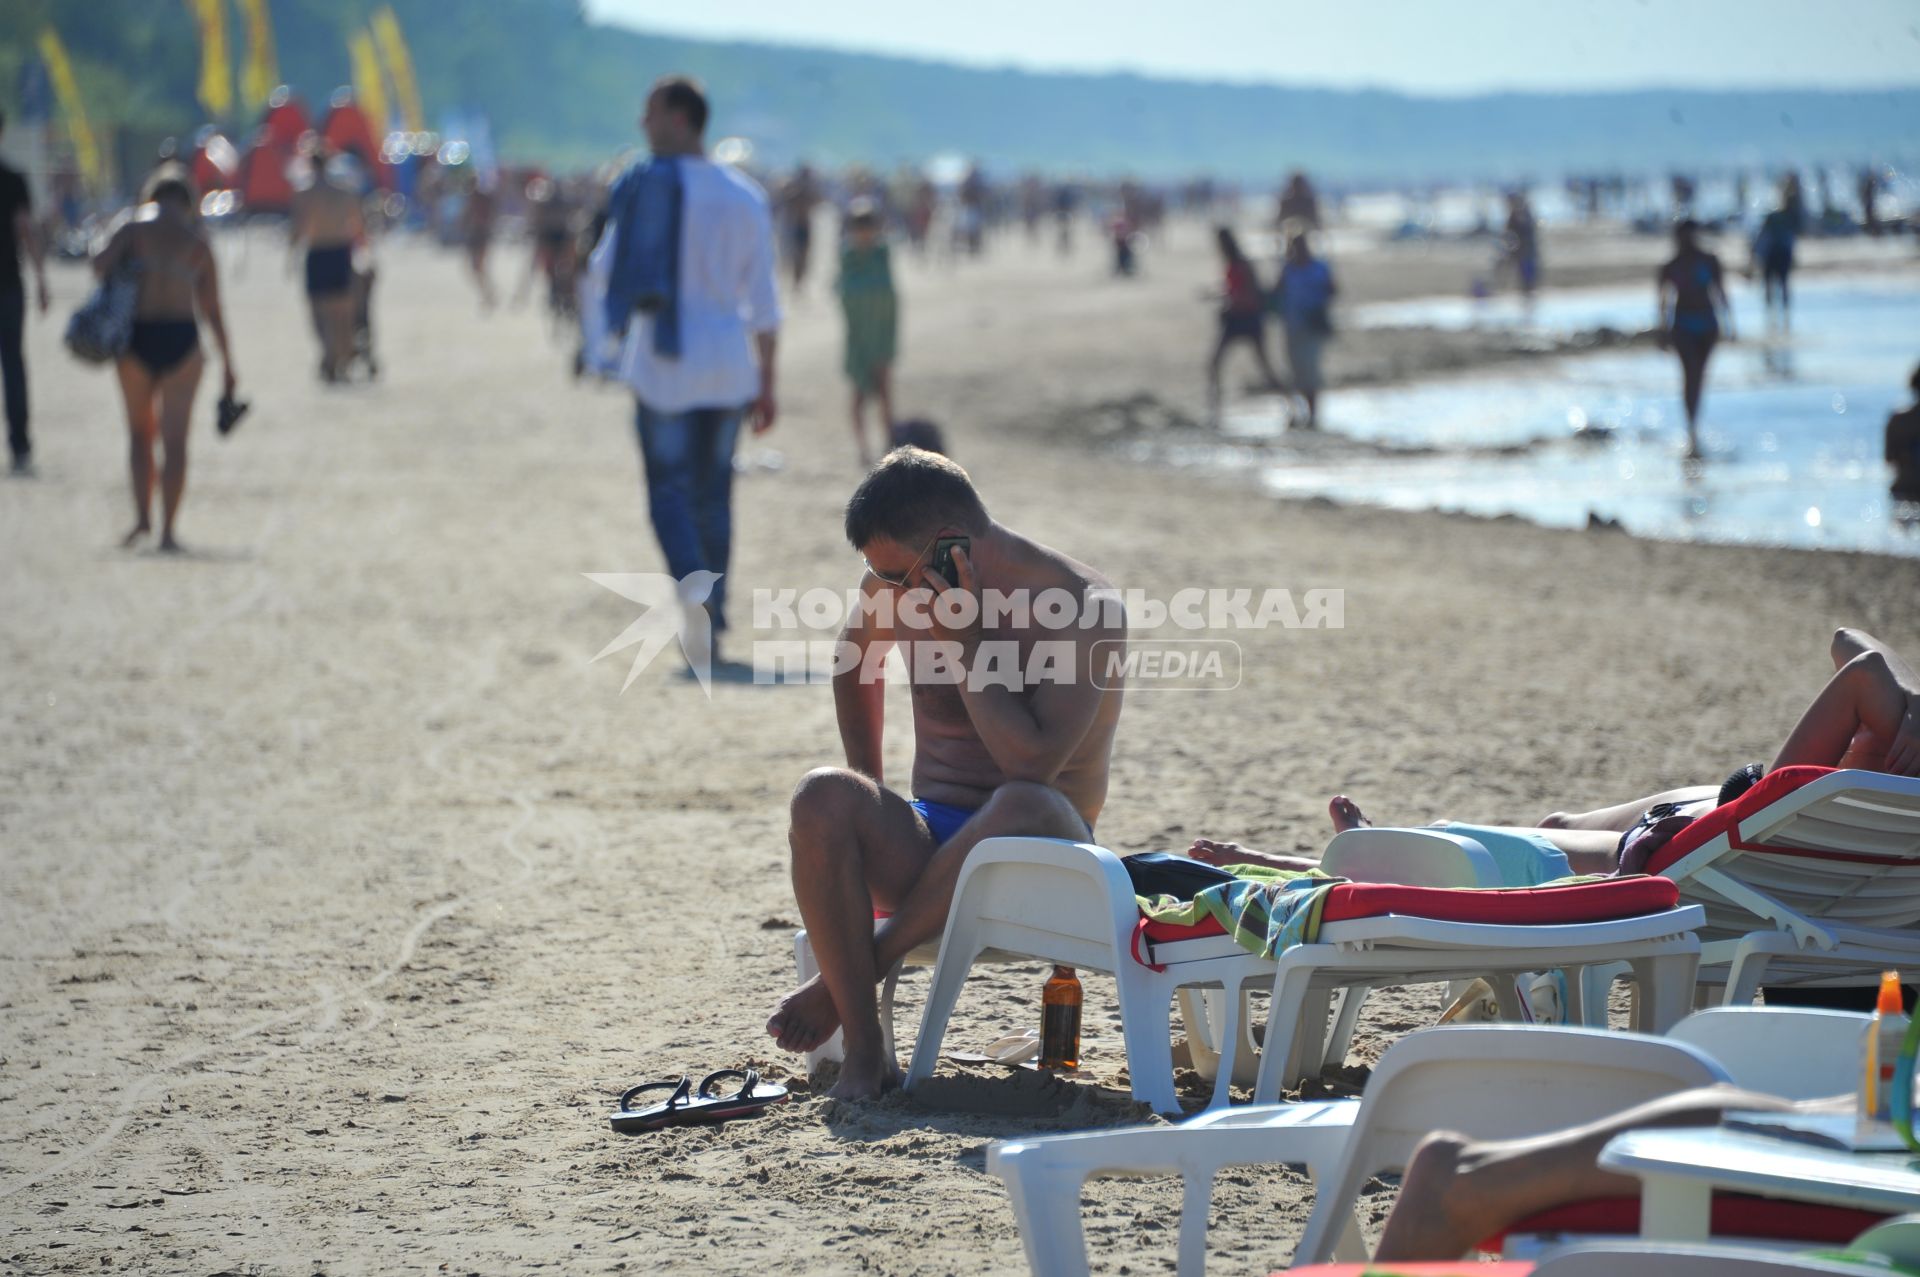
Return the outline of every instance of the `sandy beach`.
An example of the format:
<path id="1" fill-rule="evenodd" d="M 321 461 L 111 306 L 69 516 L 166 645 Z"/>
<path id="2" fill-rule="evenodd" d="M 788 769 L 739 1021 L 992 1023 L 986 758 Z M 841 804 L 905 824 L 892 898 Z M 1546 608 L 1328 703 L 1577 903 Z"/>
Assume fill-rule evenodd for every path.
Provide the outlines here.
<path id="1" fill-rule="evenodd" d="M 179 559 L 114 548 L 128 524 L 125 430 L 113 379 L 68 357 L 58 331 L 86 288 L 78 268 L 54 268 L 55 312 L 29 325 L 38 479 L 0 484 L 0 665 L 0 1272 L 800 1272 L 1024 1273 L 1018 1235 L 983 1150 L 995 1138 L 1142 1120 L 1127 1096 L 1110 979 L 1088 976 L 1084 1073 L 1066 1081 L 949 1063 L 922 1092 L 856 1105 L 816 1099 L 761 1026 L 793 978 L 785 797 L 808 767 L 841 761 L 829 688 L 716 682 L 709 697 L 664 658 L 621 693 L 628 657 L 589 662 L 636 611 L 583 573 L 663 571 L 646 519 L 627 394 L 566 378 L 569 351 L 531 310 L 481 315 L 454 256 L 402 241 L 385 247 L 375 323 L 385 374 L 374 386 L 320 387 L 307 322 L 279 244 L 264 237 L 221 246 L 240 373 L 255 413 L 222 441 L 203 387 Z M 1201 225 L 1179 223 L 1132 282 L 1111 279 L 1090 236 L 1067 261 L 1010 235 L 983 264 L 905 266 L 901 409 L 938 420 L 998 519 L 1160 597 L 1186 586 L 1345 590 L 1344 629 L 1247 632 L 1238 690 L 1129 698 L 1100 838 L 1118 852 L 1183 848 L 1197 834 L 1313 854 L 1328 838 L 1327 797 L 1345 791 L 1386 822 L 1452 817 L 1507 823 L 1721 776 L 1772 751 L 1828 671 L 1826 641 L 1840 623 L 1920 651 L 1920 559 L 1654 542 L 1478 519 L 1271 501 L 1244 475 L 1130 465 L 1087 426 L 1120 411 L 1197 418 L 1216 270 Z M 733 590 L 847 588 L 859 570 L 839 518 L 858 473 L 844 411 L 837 312 L 818 278 L 782 333 L 780 427 L 741 450 Z M 750 1064 L 796 1088 L 794 1101 L 754 1121 L 621 1138 L 604 1119 L 624 1086 Z M 1306 1217 L 1302 1181 L 1279 1169 L 1221 1177 L 1215 1206 L 1215 1272 L 1263 1272 L 1283 1262 Z M 1328 355 L 1335 386 L 1532 356 L 1506 334 L 1384 330 L 1347 334 Z M 1172 1271 L 1176 1188 L 1113 1180 L 1091 1190 L 1086 1231 L 1104 1272 Z M 1458 292 L 1486 247 L 1402 245 L 1335 260 L 1349 302 Z M 967 1050 L 1038 1023 L 1042 970 L 989 968 L 963 994 L 947 1047 Z M 1664 243 L 1586 232 L 1548 236 L 1549 283 L 1649 282 Z M 1433 988 L 1371 1001 L 1357 1060 L 1437 1014 Z M 911 743 L 904 691 L 890 701 L 889 775 L 904 777 Z M 905 979 L 897 1031 L 910 1043 L 926 982 Z M 518 247 L 495 270 L 517 283 Z"/>

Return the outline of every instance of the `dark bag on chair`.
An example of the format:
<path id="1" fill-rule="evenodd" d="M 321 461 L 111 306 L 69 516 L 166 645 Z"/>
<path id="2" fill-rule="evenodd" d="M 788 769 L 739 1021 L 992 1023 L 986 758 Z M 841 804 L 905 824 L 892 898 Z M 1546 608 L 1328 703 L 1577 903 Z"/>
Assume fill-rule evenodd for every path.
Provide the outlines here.
<path id="1" fill-rule="evenodd" d="M 1207 888 L 1234 881 L 1234 876 L 1222 869 L 1191 858 L 1168 853 L 1146 853 L 1123 858 L 1121 862 L 1127 871 L 1137 896 L 1149 897 L 1164 895 L 1189 901 Z"/>

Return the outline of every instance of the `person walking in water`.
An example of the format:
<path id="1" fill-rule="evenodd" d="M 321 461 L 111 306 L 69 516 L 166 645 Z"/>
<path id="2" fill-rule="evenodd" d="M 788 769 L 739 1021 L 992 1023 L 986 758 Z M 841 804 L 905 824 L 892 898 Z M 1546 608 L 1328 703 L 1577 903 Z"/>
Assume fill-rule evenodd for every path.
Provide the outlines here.
<path id="1" fill-rule="evenodd" d="M 1278 390 L 1282 384 L 1265 348 L 1265 297 L 1252 262 L 1246 257 L 1230 227 L 1221 226 L 1216 229 L 1217 245 L 1223 261 L 1224 275 L 1218 335 L 1208 366 L 1208 401 L 1211 414 L 1217 418 L 1220 410 L 1222 368 L 1229 349 L 1234 343 L 1250 343 L 1270 387 Z"/>
<path id="2" fill-rule="evenodd" d="M 210 328 L 224 368 L 224 398 L 232 398 L 237 382 L 222 310 L 215 258 L 198 217 L 198 199 L 184 166 L 164 165 L 148 181 L 139 210 L 118 229 L 93 263 L 94 274 L 104 280 L 124 265 L 135 271 L 139 286 L 129 346 L 115 363 L 129 424 L 131 485 L 136 521 L 121 543 L 130 548 L 150 533 L 156 436 L 165 447 L 160 477 L 163 517 L 159 549 L 169 553 L 182 549 L 174 532 L 185 489 L 191 412 L 204 367 L 195 314 Z"/>
<path id="3" fill-rule="evenodd" d="M 12 473 L 24 476 L 32 473 L 27 384 L 23 348 L 26 307 L 26 296 L 19 258 L 24 254 L 32 268 L 36 281 L 38 310 L 44 315 L 50 305 L 41 243 L 34 230 L 28 185 L 18 171 L 0 162 L 0 381 L 3 381 Z M 0 113 L 0 134 L 4 133 L 5 117 Z"/>
<path id="4" fill-rule="evenodd" d="M 1804 227 L 1804 208 L 1797 176 L 1789 175 L 1781 184 L 1777 207 L 1766 214 L 1751 244 L 1751 270 L 1757 269 L 1762 277 L 1768 323 L 1784 331 L 1790 328 L 1790 277 L 1794 268 L 1796 242 Z"/>
<path id="5" fill-rule="evenodd" d="M 881 453 L 886 451 L 894 421 L 891 373 L 897 350 L 898 306 L 881 212 L 873 201 L 862 196 L 848 206 L 846 240 L 841 253 L 837 290 L 845 319 L 845 371 L 852 385 L 852 424 L 861 466 L 871 466 L 875 454 L 868 447 L 864 423 L 869 395 L 878 401 Z"/>
<path id="6" fill-rule="evenodd" d="M 1721 336 L 1733 341 L 1730 304 L 1725 291 L 1722 267 L 1718 257 L 1702 248 L 1698 241 L 1698 224 L 1690 217 L 1677 223 L 1674 232 L 1676 255 L 1660 268 L 1657 278 L 1662 348 L 1673 350 L 1681 364 L 1688 439 L 1687 459 L 1699 460 L 1702 456 L 1699 440 L 1698 420 L 1708 359 Z"/>
<path id="7" fill-rule="evenodd" d="M 1338 290 L 1328 263 L 1314 255 L 1305 228 L 1295 227 L 1288 236 L 1284 261 L 1275 292 L 1275 302 L 1283 323 L 1286 350 L 1295 393 L 1305 405 L 1304 429 L 1319 429 L 1318 402 L 1324 383 L 1323 358 L 1325 345 L 1332 334 L 1331 303 Z"/>
<path id="8" fill-rule="evenodd" d="M 653 157 L 629 167 L 611 191 L 608 227 L 590 261 L 595 322 L 623 335 L 616 375 L 633 389 L 651 522 L 672 575 L 682 582 L 682 607 L 705 606 L 715 640 L 727 627 L 725 603 L 731 543 L 733 458 L 743 416 L 759 435 L 775 421 L 775 359 L 780 313 L 772 220 L 765 194 L 749 177 L 706 158 L 703 136 L 710 112 L 705 92 L 691 78 L 671 76 L 654 84 L 641 122 Z"/>
<path id="9" fill-rule="evenodd" d="M 1503 237 L 1501 264 L 1511 269 L 1523 300 L 1523 306 L 1530 318 L 1540 275 L 1539 228 L 1529 198 L 1524 190 L 1516 189 L 1507 194 L 1507 215 Z"/>
<path id="10" fill-rule="evenodd" d="M 325 383 L 343 380 L 353 356 L 355 306 L 353 252 L 366 233 L 358 187 L 358 166 L 351 156 L 341 154 L 323 160 L 317 156 L 315 183 L 296 197 L 289 226 L 290 249 L 305 244 L 305 287 L 322 350 L 319 374 Z"/>

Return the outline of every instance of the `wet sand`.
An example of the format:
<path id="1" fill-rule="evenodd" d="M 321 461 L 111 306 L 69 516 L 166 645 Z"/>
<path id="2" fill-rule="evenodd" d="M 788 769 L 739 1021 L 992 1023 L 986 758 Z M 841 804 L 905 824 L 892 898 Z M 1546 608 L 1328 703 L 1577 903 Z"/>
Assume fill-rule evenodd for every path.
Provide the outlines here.
<path id="1" fill-rule="evenodd" d="M 1089 976 L 1084 1078 L 1068 1082 L 949 1064 L 920 1095 L 852 1105 L 815 1099 L 760 1028 L 793 972 L 783 807 L 795 778 L 840 756 L 826 687 L 716 684 L 710 700 L 662 661 L 621 694 L 626 658 L 588 663 L 636 610 L 581 574 L 657 571 L 625 395 L 565 380 L 566 350 L 526 311 L 480 316 L 456 257 L 400 244 L 386 251 L 375 322 L 386 374 L 376 387 L 321 389 L 296 283 L 267 239 L 222 249 L 250 420 L 220 441 L 202 394 L 180 560 L 113 548 L 128 522 L 124 429 L 111 376 L 75 365 L 57 343 L 82 275 L 58 267 L 56 315 L 29 323 L 40 478 L 1 485 L 4 706 L 0 774 L 0 1259 L 17 1271 L 630 1272 L 1024 1272 L 1011 1212 L 982 1158 L 992 1138 L 1132 1121 L 1109 981 Z M 1067 263 L 1013 240 L 983 265 L 906 267 L 902 412 L 939 419 L 998 518 L 1160 596 L 1187 585 L 1345 589 L 1345 629 L 1246 634 L 1244 684 L 1233 693 L 1134 695 L 1122 724 L 1101 840 L 1118 851 L 1177 848 L 1202 832 L 1286 852 L 1323 846 L 1329 793 L 1351 792 L 1379 819 L 1520 821 L 1723 774 L 1772 750 L 1825 675 L 1829 631 L 1848 622 L 1920 651 L 1920 563 L 1856 555 L 1665 544 L 1494 521 L 1272 502 L 1241 477 L 1143 469 L 1067 426 L 1094 405 L 1150 398 L 1157 411 L 1198 416 L 1216 270 L 1190 225 L 1131 282 L 1108 279 L 1090 241 Z M 839 509 L 857 476 L 838 371 L 838 320 L 818 279 L 782 339 L 783 419 L 739 481 L 734 589 L 851 585 L 858 561 L 839 537 Z M 753 1122 L 622 1139 L 603 1120 L 623 1086 L 750 1063 L 798 1088 L 795 1101 Z M 1301 1180 L 1279 1170 L 1223 1175 L 1216 1202 L 1217 1271 L 1265 1271 L 1284 1260 L 1307 1214 Z M 1087 1234 L 1112 1271 L 1171 1269 L 1175 1188 L 1116 1181 L 1092 1190 Z M 1391 378 L 1503 356 L 1499 334 L 1349 333 L 1328 356 L 1335 380 Z M 1351 301 L 1454 291 L 1484 262 L 1485 246 L 1392 249 L 1337 263 Z M 964 1050 L 1038 1022 L 1039 968 L 995 968 L 968 986 L 947 1041 Z M 1660 243 L 1585 236 L 1548 240 L 1548 280 L 1650 279 Z M 1432 988 L 1376 998 L 1362 1024 L 1356 1062 L 1438 1011 Z M 896 693 L 888 768 L 903 776 L 911 744 Z M 925 976 L 905 980 L 898 1032 L 910 1042 Z"/>

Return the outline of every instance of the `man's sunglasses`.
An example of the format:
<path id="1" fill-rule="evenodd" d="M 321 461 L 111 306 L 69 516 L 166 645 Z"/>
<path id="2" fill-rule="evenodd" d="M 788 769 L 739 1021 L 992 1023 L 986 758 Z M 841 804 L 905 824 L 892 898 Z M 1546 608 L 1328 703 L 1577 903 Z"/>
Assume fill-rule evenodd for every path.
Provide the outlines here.
<path id="1" fill-rule="evenodd" d="M 875 567 L 869 559 L 863 558 L 867 571 L 883 583 L 898 588 L 907 588 L 911 586 L 914 575 L 926 560 L 940 537 L 941 533 L 937 533 L 927 543 L 913 563 L 904 573 L 897 577 L 882 571 Z"/>

